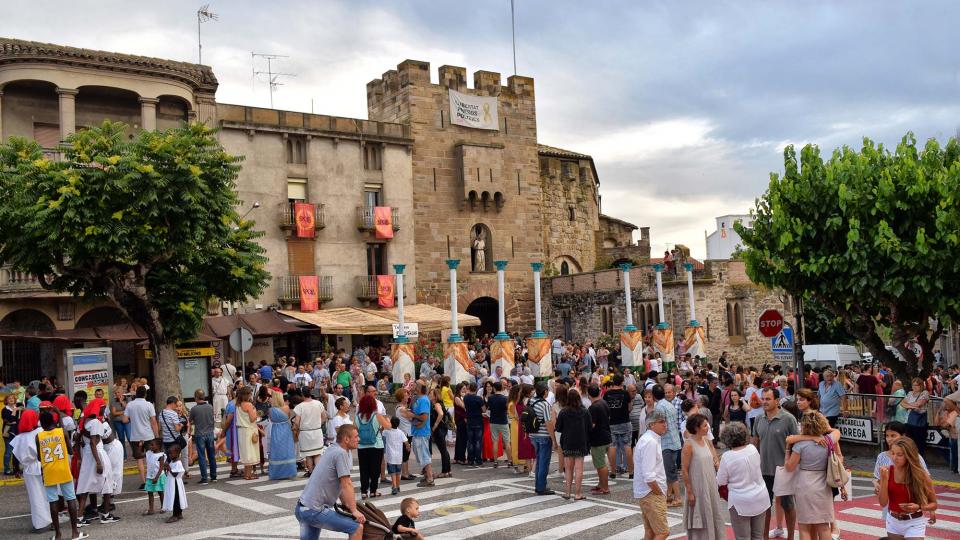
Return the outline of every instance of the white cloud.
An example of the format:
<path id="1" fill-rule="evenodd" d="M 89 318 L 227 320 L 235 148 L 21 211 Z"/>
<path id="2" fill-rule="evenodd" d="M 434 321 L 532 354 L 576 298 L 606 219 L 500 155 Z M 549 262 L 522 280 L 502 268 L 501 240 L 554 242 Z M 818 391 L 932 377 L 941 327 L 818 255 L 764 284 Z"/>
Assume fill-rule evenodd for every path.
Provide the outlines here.
<path id="1" fill-rule="evenodd" d="M 709 120 L 702 118 L 672 118 L 627 127 L 611 133 L 603 134 L 588 138 L 578 137 L 569 132 L 556 134 L 557 138 L 578 151 L 590 154 L 596 161 L 607 163 L 643 161 L 667 152 L 692 147 L 699 147 L 716 142 L 708 137 L 714 127 Z"/>

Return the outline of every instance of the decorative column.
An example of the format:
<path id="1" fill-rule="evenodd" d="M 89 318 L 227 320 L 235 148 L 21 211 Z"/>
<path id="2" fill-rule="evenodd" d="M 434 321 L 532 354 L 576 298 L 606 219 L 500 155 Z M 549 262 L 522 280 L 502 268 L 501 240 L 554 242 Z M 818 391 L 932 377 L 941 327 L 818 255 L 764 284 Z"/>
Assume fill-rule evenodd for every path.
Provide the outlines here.
<path id="1" fill-rule="evenodd" d="M 633 318 L 632 301 L 630 281 L 630 271 L 633 265 L 629 262 L 618 265 L 622 272 L 624 289 L 626 314 L 626 323 L 620 335 L 621 355 L 621 360 L 622 366 L 627 367 L 642 366 L 643 352 L 642 332 L 634 325 Z"/>
<path id="2" fill-rule="evenodd" d="M 405 379 L 404 375 L 409 373 L 411 380 L 416 378 L 414 358 L 415 358 L 415 343 L 411 342 L 406 335 L 406 330 L 404 324 L 404 304 L 403 273 L 405 268 L 405 264 L 393 264 L 396 275 L 396 286 L 398 298 L 397 315 L 399 326 L 398 335 L 392 344 L 390 356 L 392 364 L 392 379 L 394 384 L 403 384 Z"/>
<path id="3" fill-rule="evenodd" d="M 542 262 L 532 262 L 531 267 L 533 272 L 534 286 L 535 329 L 532 335 L 526 340 L 528 361 L 527 365 L 535 377 L 548 377 L 552 375 L 551 341 L 549 337 L 543 330 L 541 312 L 541 286 L 540 282 L 541 272 L 544 266 Z"/>
<path id="4" fill-rule="evenodd" d="M 694 264 L 685 262 L 684 267 L 687 273 L 687 283 L 690 314 L 690 318 L 689 325 L 684 328 L 683 339 L 681 345 L 681 354 L 690 354 L 692 358 L 697 356 L 706 357 L 705 344 L 705 330 L 696 319 L 693 274 Z"/>
<path id="5" fill-rule="evenodd" d="M 540 277 L 542 269 L 544 265 L 540 262 L 530 263 L 533 271 L 534 285 L 535 330 L 531 336 L 535 338 L 541 338 L 548 337 L 546 333 L 542 330 L 541 301 L 541 290 Z"/>
<path id="6" fill-rule="evenodd" d="M 662 272 L 664 268 L 664 264 L 654 264 L 653 267 L 656 274 L 656 279 L 658 303 L 658 310 L 660 321 L 653 333 L 652 340 L 654 351 L 660 353 L 662 365 L 660 365 L 660 372 L 669 372 L 672 368 L 675 360 L 673 331 L 666 320 L 664 308 L 663 293 Z"/>
<path id="7" fill-rule="evenodd" d="M 147 98 L 141 97 L 139 100 L 141 104 L 141 126 L 143 130 L 150 131 L 154 131 L 157 129 L 156 120 L 156 110 L 159 99 L 157 98 Z"/>
<path id="8" fill-rule="evenodd" d="M 474 365 L 467 353 L 467 344 L 459 334 L 457 315 L 457 289 L 456 272 L 460 259 L 446 259 L 450 274 L 450 290 L 451 332 L 444 346 L 444 374 L 450 377 L 451 384 L 455 385 L 467 381 L 472 381 L 473 377 L 470 372 Z"/>
<path id="9" fill-rule="evenodd" d="M 66 140 L 69 135 L 73 134 L 76 130 L 76 123 L 75 100 L 78 90 L 76 89 L 57 88 L 56 91 L 59 97 L 59 119 L 60 135 L 61 141 Z"/>
<path id="10" fill-rule="evenodd" d="M 509 377 L 515 365 L 515 342 L 505 330 L 505 296 L 504 275 L 508 260 L 494 261 L 497 273 L 499 316 L 498 323 L 498 331 L 491 346 L 491 371 L 496 372 L 497 367 L 501 367 L 501 375 Z"/>

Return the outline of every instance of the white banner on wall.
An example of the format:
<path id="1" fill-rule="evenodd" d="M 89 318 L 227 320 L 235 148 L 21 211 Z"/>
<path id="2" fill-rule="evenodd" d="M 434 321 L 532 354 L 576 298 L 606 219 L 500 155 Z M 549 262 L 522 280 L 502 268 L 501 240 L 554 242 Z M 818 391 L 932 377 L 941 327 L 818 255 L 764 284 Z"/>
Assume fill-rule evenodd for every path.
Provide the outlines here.
<path id="1" fill-rule="evenodd" d="M 451 89 L 449 93 L 450 114 L 451 122 L 454 124 L 477 129 L 499 130 L 497 103 L 497 97 L 486 97 L 464 94 Z"/>

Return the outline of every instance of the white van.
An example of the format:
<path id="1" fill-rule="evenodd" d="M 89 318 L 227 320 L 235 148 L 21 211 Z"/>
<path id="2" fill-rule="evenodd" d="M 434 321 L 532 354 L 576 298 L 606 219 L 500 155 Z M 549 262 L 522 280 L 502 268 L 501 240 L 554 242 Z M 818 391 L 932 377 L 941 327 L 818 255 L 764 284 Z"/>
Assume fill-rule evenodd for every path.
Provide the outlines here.
<path id="1" fill-rule="evenodd" d="M 856 347 L 850 345 L 836 344 L 822 344 L 818 345 L 803 345 L 804 355 L 804 364 L 814 367 L 830 367 L 834 368 L 843 367 L 852 363 L 861 363 L 863 360 Z"/>

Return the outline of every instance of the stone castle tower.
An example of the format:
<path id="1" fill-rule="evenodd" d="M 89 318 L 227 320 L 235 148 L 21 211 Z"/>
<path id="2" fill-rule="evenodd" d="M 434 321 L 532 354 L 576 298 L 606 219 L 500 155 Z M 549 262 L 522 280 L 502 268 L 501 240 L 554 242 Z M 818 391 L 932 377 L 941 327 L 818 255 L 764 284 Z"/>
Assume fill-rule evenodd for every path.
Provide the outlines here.
<path id="1" fill-rule="evenodd" d="M 449 279 L 445 258 L 461 259 L 458 275 L 459 308 L 484 320 L 483 332 L 496 330 L 497 286 L 493 260 L 509 260 L 505 275 L 507 331 L 526 333 L 533 330 L 532 279 L 530 263 L 544 261 L 542 206 L 543 198 L 539 167 L 533 78 L 510 76 L 502 87 L 500 73 L 475 71 L 472 88 L 468 87 L 465 68 L 452 66 L 439 67 L 439 84 L 431 84 L 429 62 L 407 60 L 366 85 L 369 119 L 409 124 L 414 142 L 412 151 L 415 240 L 418 302 L 444 306 L 449 303 Z M 497 97 L 499 130 L 474 129 L 450 123 L 449 90 L 475 96 Z M 484 241 L 482 257 L 475 246 L 478 236 Z"/>

